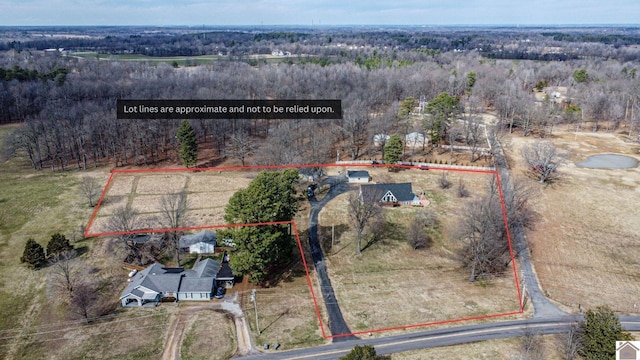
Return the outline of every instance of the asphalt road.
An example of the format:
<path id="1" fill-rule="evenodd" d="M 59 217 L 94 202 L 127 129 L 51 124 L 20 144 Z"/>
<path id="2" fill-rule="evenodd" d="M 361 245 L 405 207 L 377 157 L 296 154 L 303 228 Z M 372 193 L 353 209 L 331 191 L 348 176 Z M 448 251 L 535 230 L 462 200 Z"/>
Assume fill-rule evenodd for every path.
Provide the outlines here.
<path id="1" fill-rule="evenodd" d="M 539 334 L 555 334 L 567 331 L 570 326 L 578 321 L 582 320 L 582 316 L 572 315 L 567 315 L 554 319 L 539 319 L 506 321 L 494 323 L 461 326 L 444 329 L 424 331 L 378 338 L 362 339 L 330 344 L 311 348 L 286 351 L 272 351 L 259 355 L 244 356 L 243 359 L 336 359 L 346 354 L 356 345 L 373 345 L 376 349 L 377 354 L 382 355 L 426 348 L 455 345 L 474 342 L 517 337 L 523 336 L 528 332 Z M 622 324 L 628 331 L 640 331 L 640 317 L 621 317 Z"/>
<path id="2" fill-rule="evenodd" d="M 323 199 L 319 201 L 314 197 L 309 199 L 311 206 L 309 221 L 309 244 L 321 291 L 327 311 L 329 322 L 328 326 L 332 335 L 352 334 L 344 319 L 328 275 L 323 253 L 318 236 L 318 214 L 325 204 L 338 195 L 350 189 L 348 184 L 337 177 L 330 177 L 324 182 L 330 184 L 330 190 Z M 350 335 L 333 337 L 333 342 L 342 342 L 357 339 L 357 337 Z"/>

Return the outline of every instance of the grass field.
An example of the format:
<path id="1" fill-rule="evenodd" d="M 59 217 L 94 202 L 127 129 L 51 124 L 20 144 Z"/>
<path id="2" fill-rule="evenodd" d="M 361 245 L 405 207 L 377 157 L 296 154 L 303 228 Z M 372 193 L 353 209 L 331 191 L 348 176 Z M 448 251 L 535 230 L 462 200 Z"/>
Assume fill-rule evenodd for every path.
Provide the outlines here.
<path id="1" fill-rule="evenodd" d="M 78 189 L 81 176 L 89 175 L 97 178 L 105 184 L 109 174 L 105 170 L 52 172 L 47 170 L 35 171 L 19 159 L 0 162 L 0 263 L 0 270 L 4 274 L 0 283 L 0 306 L 3 310 L 0 319 L 0 359 L 40 359 L 44 358 L 73 359 L 99 358 L 104 359 L 157 359 L 162 351 L 168 315 L 167 309 L 133 309 L 138 311 L 117 310 L 112 316 L 87 324 L 83 321 L 78 321 L 68 315 L 64 304 L 51 288 L 51 267 L 46 267 L 40 270 L 31 270 L 18 261 L 28 238 L 33 238 L 45 247 L 52 234 L 59 232 L 67 236 L 76 248 L 82 248 L 82 255 L 72 261 L 82 264 L 83 271 L 88 271 L 101 283 L 118 288 L 113 294 L 112 302 L 117 302 L 127 271 L 121 268 L 122 258 L 118 243 L 106 238 L 81 240 L 81 225 L 86 224 L 93 210 Z M 0 131 L 0 141 L 14 127 L 1 126 Z"/>
<path id="2" fill-rule="evenodd" d="M 390 357 L 391 360 L 411 360 L 434 359 L 463 360 L 472 359 L 482 360 L 505 359 L 523 359 L 522 354 L 522 347 L 521 340 L 517 338 L 512 339 L 494 340 L 451 346 L 428 349 L 424 349 L 393 354 Z M 557 337 L 553 335 L 546 335 L 542 337 L 543 354 L 543 358 L 547 360 L 559 360 L 564 359 L 558 351 Z"/>
<path id="3" fill-rule="evenodd" d="M 625 136 L 608 133 L 578 133 L 557 131 L 552 140 L 568 157 L 566 164 L 560 168 L 561 179 L 552 185 L 541 186 L 541 196 L 533 200 L 540 219 L 534 230 L 528 234 L 528 242 L 532 251 L 532 259 L 543 289 L 549 297 L 562 305 L 566 310 L 577 312 L 581 309 L 607 304 L 615 310 L 625 313 L 639 313 L 637 295 L 640 289 L 640 220 L 637 209 L 640 202 L 640 169 L 614 170 L 577 168 L 573 162 L 584 160 L 588 155 L 603 153 L 617 153 L 640 157 L 640 146 L 628 140 Z M 507 151 L 515 174 L 523 174 L 523 166 L 519 148 L 534 139 L 515 137 L 508 139 Z"/>
<path id="4" fill-rule="evenodd" d="M 196 314 L 186 326 L 185 332 L 183 338 L 180 354 L 181 359 L 186 360 L 214 360 L 227 359 L 231 357 L 236 349 L 235 338 L 235 333 L 232 331 L 233 327 L 233 320 L 219 312 L 207 311 L 203 311 Z"/>
<path id="5" fill-rule="evenodd" d="M 506 269 L 504 275 L 494 277 L 488 281 L 470 283 L 466 272 L 454 257 L 459 244 L 451 239 L 451 232 L 458 220 L 458 215 L 465 204 L 483 195 L 490 175 L 449 172 L 448 177 L 456 185 L 461 179 L 472 194 L 469 198 L 457 198 L 455 187 L 445 190 L 440 189 L 437 182 L 443 172 L 412 170 L 390 173 L 383 169 L 370 169 L 373 181 L 412 182 L 414 194 L 423 193 L 430 202 L 429 209 L 437 214 L 440 221 L 439 229 L 431 232 L 433 243 L 430 248 L 413 250 L 406 241 L 405 233 L 410 221 L 423 208 L 406 206 L 395 208 L 385 208 L 387 225 L 379 241 L 365 245 L 361 255 L 357 254 L 356 236 L 348 221 L 348 192 L 330 201 L 320 213 L 319 218 L 320 239 L 326 252 L 330 254 L 327 259 L 329 274 L 344 316 L 352 331 L 364 331 L 520 311 L 512 269 Z M 335 236 L 332 247 L 332 231 Z"/>
<path id="6" fill-rule="evenodd" d="M 196 226 L 221 225 L 225 223 L 223 219 L 224 208 L 233 194 L 239 189 L 246 188 L 253 178 L 257 175 L 257 171 L 242 171 L 216 172 L 212 171 L 195 173 L 191 172 L 177 173 L 153 173 L 115 174 L 112 179 L 105 196 L 89 232 L 95 234 L 109 231 L 108 223 L 115 210 L 124 206 L 131 208 L 139 215 L 138 229 L 152 228 L 156 229 L 164 227 L 161 222 L 162 216 L 162 209 L 161 205 L 162 197 L 167 194 L 174 194 L 184 191 L 187 195 L 187 215 L 184 226 Z"/>

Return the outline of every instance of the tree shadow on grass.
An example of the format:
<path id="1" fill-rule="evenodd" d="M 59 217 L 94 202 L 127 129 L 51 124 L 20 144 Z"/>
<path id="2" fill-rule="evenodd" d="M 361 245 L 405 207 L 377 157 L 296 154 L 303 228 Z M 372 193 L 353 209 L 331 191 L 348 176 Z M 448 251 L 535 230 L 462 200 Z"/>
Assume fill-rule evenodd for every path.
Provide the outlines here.
<path id="1" fill-rule="evenodd" d="M 289 310 L 288 308 L 284 310 L 278 315 L 278 316 L 267 325 L 263 328 L 259 330 L 262 332 L 264 332 L 268 329 L 284 316 L 289 314 Z"/>
<path id="2" fill-rule="evenodd" d="M 340 244 L 342 235 L 349 230 L 349 226 L 346 224 L 339 224 L 334 226 L 332 231 L 332 226 L 318 226 L 318 231 L 319 241 L 324 255 L 327 256 L 331 254 L 334 246 Z M 332 240 L 332 235 L 334 239 Z"/>
<path id="3" fill-rule="evenodd" d="M 377 244 L 388 246 L 396 242 L 405 240 L 405 231 L 406 231 L 404 227 L 396 223 L 385 221 L 382 225 L 370 230 L 370 233 L 366 242 L 361 251 L 363 251 Z"/>

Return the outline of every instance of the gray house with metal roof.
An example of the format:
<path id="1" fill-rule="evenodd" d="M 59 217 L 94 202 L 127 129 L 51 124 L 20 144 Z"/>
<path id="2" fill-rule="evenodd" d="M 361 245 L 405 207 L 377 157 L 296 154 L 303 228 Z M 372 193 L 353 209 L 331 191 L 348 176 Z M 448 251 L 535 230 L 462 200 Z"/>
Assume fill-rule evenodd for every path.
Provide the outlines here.
<path id="1" fill-rule="evenodd" d="M 199 262 L 190 271 L 183 268 L 168 268 L 159 263 L 153 264 L 133 276 L 129 284 L 120 297 L 122 306 L 134 306 L 155 305 L 163 298 L 174 298 L 178 300 L 198 300 L 205 301 L 211 299 L 216 287 L 217 277 L 221 267 L 220 262 L 210 259 L 206 259 Z"/>
<path id="2" fill-rule="evenodd" d="M 378 202 L 383 204 L 420 205 L 420 198 L 414 194 L 412 190 L 412 183 L 384 183 L 382 184 L 362 184 L 360 188 L 360 195 L 365 202 Z"/>

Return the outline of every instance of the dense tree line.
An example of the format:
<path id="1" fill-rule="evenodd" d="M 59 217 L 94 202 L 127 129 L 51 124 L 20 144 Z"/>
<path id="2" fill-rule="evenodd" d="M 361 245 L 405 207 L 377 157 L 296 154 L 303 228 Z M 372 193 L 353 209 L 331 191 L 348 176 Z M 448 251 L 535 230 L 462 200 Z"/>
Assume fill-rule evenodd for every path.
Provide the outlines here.
<path id="1" fill-rule="evenodd" d="M 381 156 L 385 145 L 373 146 L 373 136 L 377 134 L 407 134 L 413 131 L 430 132 L 434 141 L 473 146 L 477 157 L 480 130 L 477 114 L 486 110 L 495 111 L 503 128 L 528 135 L 547 136 L 559 125 L 596 130 L 623 130 L 630 135 L 637 134 L 640 122 L 640 83 L 637 74 L 638 62 L 590 60 L 536 62 L 489 59 L 474 51 L 462 52 L 424 53 L 363 46 L 350 49 L 343 47 L 324 47 L 327 54 L 337 51 L 346 53 L 341 61 L 322 63 L 259 63 L 254 66 L 233 59 L 191 68 L 175 68 L 167 64 L 152 66 L 143 63 L 108 61 L 44 55 L 40 53 L 10 51 L 0 58 L 0 66 L 11 78 L 0 82 L 0 123 L 23 122 L 23 126 L 9 136 L 4 146 L 5 156 L 20 155 L 28 158 L 33 168 L 82 168 L 107 163 L 118 166 L 152 164 L 161 161 L 179 161 L 177 131 L 180 120 L 116 120 L 115 105 L 117 98 L 160 99 L 343 99 L 343 120 L 286 121 L 265 120 L 189 120 L 201 149 L 212 149 L 214 156 L 206 161 L 225 156 L 261 164 L 323 163 L 342 152 L 352 158 Z M 409 121 L 418 98 L 450 104 L 452 108 L 442 112 L 432 105 L 426 107 L 427 115 L 421 125 Z M 288 46 L 306 46 L 295 41 L 312 39 L 320 34 L 276 33 L 257 42 L 281 41 Z M 371 35 L 400 42 L 419 35 L 372 31 Z M 64 81 L 43 80 L 38 76 L 15 77 L 19 74 L 64 74 Z M 347 40 L 348 34 L 326 33 L 322 41 L 334 43 Z M 353 36 L 350 43 L 357 44 L 368 37 L 365 32 Z M 555 96 L 557 87 L 566 88 L 566 99 Z M 528 42 L 518 40 L 523 34 L 513 33 L 516 48 Z M 467 42 L 480 41 L 481 36 L 464 35 Z M 577 72 L 586 76 L 577 78 Z"/>

